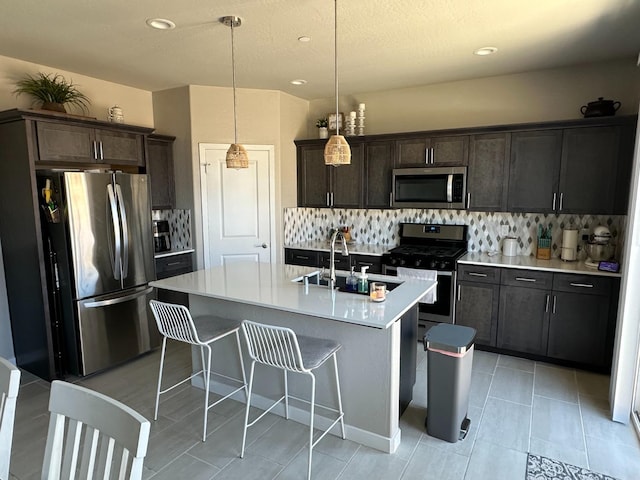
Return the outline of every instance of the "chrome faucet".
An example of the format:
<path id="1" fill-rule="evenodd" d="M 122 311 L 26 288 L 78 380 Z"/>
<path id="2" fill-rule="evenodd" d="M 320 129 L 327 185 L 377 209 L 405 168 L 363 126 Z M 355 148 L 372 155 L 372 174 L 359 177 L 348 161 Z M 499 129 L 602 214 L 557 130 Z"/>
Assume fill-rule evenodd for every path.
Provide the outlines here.
<path id="1" fill-rule="evenodd" d="M 330 264 L 329 283 L 329 287 L 332 291 L 335 287 L 336 282 L 335 265 L 335 246 L 336 238 L 340 235 L 342 242 L 342 251 L 341 253 L 344 257 L 349 255 L 346 239 L 344 235 L 341 231 L 337 230 L 333 234 L 331 238 L 330 249 Z"/>

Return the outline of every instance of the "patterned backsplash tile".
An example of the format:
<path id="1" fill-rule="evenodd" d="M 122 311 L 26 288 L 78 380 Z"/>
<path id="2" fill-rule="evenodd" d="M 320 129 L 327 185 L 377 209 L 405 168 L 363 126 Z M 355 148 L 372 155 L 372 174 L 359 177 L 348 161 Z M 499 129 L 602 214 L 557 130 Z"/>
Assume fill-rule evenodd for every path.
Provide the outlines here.
<path id="1" fill-rule="evenodd" d="M 385 210 L 306 208 L 286 208 L 284 213 L 285 245 L 328 238 L 330 230 L 339 226 L 350 226 L 352 236 L 357 243 L 381 245 L 393 247 L 398 244 L 399 222 L 426 223 L 464 224 L 469 226 L 468 250 L 479 252 L 501 251 L 501 239 L 505 236 L 517 237 L 519 247 L 518 255 L 535 255 L 538 225 L 552 229 L 552 255 L 559 258 L 563 227 L 571 225 L 590 234 L 597 225 L 607 226 L 619 248 L 622 240 L 627 216 L 610 216 L 588 215 L 487 212 L 475 212 L 460 210 L 439 210 L 407 209 Z M 503 235 L 503 225 L 508 234 Z"/>
<path id="2" fill-rule="evenodd" d="M 171 209 L 166 210 L 152 210 L 152 220 L 165 220 L 169 221 L 170 231 L 170 240 L 172 249 L 179 250 L 188 249 L 192 248 L 191 227 L 191 210 Z"/>

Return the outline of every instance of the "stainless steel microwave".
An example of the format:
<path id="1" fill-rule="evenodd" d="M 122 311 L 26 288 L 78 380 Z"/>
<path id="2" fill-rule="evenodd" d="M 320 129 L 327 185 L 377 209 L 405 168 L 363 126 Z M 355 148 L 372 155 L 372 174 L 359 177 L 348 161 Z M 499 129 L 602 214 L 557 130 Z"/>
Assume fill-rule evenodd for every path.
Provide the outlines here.
<path id="1" fill-rule="evenodd" d="M 392 199 L 391 206 L 397 208 L 453 209 L 465 209 L 467 171 L 467 167 L 433 167 L 429 168 L 408 168 L 392 169 Z"/>

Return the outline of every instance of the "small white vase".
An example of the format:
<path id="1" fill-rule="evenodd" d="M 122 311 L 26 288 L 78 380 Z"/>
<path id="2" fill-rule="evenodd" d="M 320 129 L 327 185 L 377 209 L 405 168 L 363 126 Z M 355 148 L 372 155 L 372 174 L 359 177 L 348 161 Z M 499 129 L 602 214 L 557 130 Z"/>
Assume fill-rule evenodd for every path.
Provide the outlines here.
<path id="1" fill-rule="evenodd" d="M 326 127 L 318 127 L 319 138 L 322 139 L 327 139 L 328 137 L 328 128 Z"/>

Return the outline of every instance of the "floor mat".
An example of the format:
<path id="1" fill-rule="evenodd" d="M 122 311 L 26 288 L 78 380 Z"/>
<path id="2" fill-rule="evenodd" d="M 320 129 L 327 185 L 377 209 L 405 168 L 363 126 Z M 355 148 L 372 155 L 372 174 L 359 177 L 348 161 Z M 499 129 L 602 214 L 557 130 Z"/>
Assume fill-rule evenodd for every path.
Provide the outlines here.
<path id="1" fill-rule="evenodd" d="M 615 478 L 588 470 L 584 468 L 565 463 L 538 455 L 528 454 L 526 480 L 616 480 Z"/>

